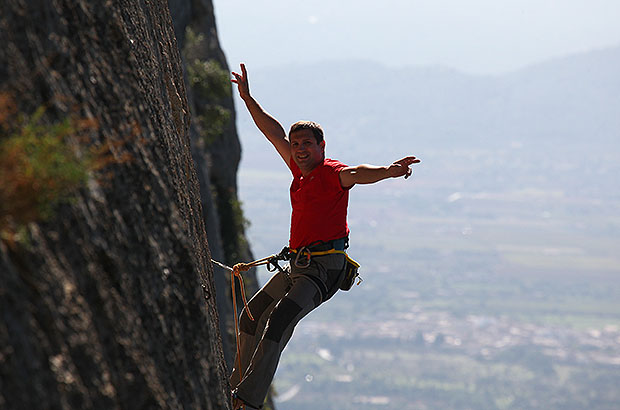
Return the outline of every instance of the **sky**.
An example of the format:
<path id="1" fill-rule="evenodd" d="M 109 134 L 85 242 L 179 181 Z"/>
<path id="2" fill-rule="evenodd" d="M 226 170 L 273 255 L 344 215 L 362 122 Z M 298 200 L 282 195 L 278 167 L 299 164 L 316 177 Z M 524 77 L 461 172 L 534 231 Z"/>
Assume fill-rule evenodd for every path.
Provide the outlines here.
<path id="1" fill-rule="evenodd" d="M 472 74 L 501 74 L 557 57 L 620 45 L 620 0 L 317 0 L 213 0 L 220 42 L 224 49 L 230 66 L 235 67 L 242 61 L 254 69 L 286 65 L 293 63 L 314 63 L 337 60 L 371 60 L 393 67 L 420 66 L 441 66 Z"/>

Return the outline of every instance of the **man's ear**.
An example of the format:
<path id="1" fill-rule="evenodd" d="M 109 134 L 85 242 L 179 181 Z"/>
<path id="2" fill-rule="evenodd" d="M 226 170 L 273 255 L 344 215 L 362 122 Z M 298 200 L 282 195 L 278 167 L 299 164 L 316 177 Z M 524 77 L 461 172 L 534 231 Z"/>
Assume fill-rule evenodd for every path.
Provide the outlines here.
<path id="1" fill-rule="evenodd" d="M 319 145 L 322 149 L 322 152 L 325 153 L 325 140 L 324 140 L 320 142 Z"/>

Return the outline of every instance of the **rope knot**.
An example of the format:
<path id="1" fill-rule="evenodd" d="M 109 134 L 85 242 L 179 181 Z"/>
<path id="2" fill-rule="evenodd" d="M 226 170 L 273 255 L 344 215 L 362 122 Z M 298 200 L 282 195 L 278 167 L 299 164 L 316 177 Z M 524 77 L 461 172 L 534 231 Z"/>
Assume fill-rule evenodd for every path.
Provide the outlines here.
<path id="1" fill-rule="evenodd" d="M 253 267 L 254 266 L 250 263 L 251 264 L 245 263 L 238 263 L 233 266 L 233 270 L 237 271 L 238 272 L 242 272 L 247 271 Z"/>

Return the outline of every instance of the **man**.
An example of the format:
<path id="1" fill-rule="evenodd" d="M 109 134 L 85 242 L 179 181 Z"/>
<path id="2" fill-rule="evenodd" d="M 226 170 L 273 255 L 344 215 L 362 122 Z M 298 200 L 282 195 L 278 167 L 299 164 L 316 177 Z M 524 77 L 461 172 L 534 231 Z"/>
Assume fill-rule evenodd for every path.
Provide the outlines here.
<path id="1" fill-rule="evenodd" d="M 250 319 L 245 309 L 241 314 L 239 339 L 240 345 L 239 356 L 235 362 L 240 364 L 241 369 L 235 367 L 230 379 L 233 390 L 233 409 L 244 407 L 260 408 L 271 384 L 281 353 L 291 336 L 295 325 L 306 315 L 336 293 L 344 277 L 346 258 L 342 252 L 324 253 L 331 250 L 342 251 L 348 246 L 347 210 L 349 191 L 354 185 L 375 183 L 384 179 L 403 176 L 408 177 L 411 173 L 411 165 L 420 161 L 411 155 L 384 167 L 367 165 L 350 167 L 338 161 L 325 158 L 325 144 L 322 127 L 314 122 L 300 121 L 292 125 L 287 139 L 284 129 L 278 121 L 266 112 L 250 94 L 246 67 L 241 63 L 241 74 L 233 72 L 232 82 L 237 84 L 239 93 L 256 125 L 272 144 L 292 172 L 293 178 L 290 190 L 292 213 L 289 247 L 297 256 L 303 249 L 303 261 L 291 262 L 284 272 L 277 272 L 250 301 L 248 306 L 254 320 Z M 305 259 L 306 251 L 310 252 L 310 261 Z"/>

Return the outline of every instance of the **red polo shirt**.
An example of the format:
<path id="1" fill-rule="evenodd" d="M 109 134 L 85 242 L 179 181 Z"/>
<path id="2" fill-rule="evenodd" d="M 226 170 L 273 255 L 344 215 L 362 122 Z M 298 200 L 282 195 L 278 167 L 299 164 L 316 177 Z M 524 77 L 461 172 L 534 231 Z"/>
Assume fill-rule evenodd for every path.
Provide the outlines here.
<path id="1" fill-rule="evenodd" d="M 301 171 L 291 157 L 289 161 L 293 176 L 293 180 L 290 187 L 290 195 L 292 208 L 291 227 L 289 247 L 295 249 L 305 246 L 317 241 L 327 241 L 342 238 L 349 234 L 347 222 L 347 211 L 349 195 L 349 189 L 342 188 L 339 178 L 339 173 L 346 165 L 336 160 L 326 159 L 306 176 L 302 175 Z"/>

